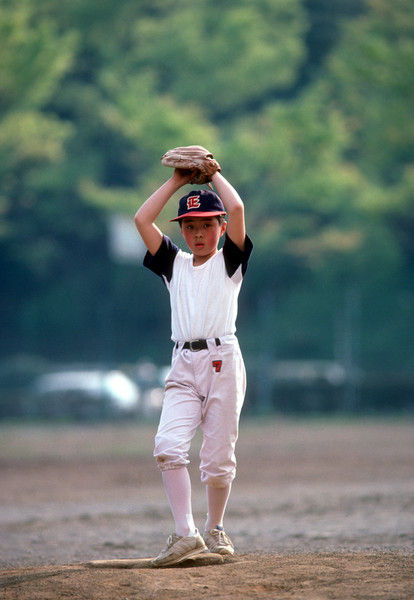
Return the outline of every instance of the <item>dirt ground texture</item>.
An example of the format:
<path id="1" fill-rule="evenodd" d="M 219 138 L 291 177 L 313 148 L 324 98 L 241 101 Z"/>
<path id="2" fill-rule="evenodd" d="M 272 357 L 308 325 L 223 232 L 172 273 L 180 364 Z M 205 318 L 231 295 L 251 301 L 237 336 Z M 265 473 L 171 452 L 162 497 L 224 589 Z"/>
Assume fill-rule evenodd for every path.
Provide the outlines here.
<path id="1" fill-rule="evenodd" d="M 243 420 L 237 449 L 238 470 L 224 523 L 238 550 L 235 559 L 214 565 L 186 564 L 175 568 L 90 569 L 83 562 L 98 559 L 150 557 L 158 553 L 173 525 L 159 475 L 151 456 L 155 424 L 106 426 L 4 426 L 0 428 L 0 597 L 9 600 L 70 598 L 75 599 L 225 598 L 402 599 L 414 598 L 414 422 L 398 421 L 290 421 L 273 418 L 261 421 Z M 202 530 L 206 511 L 203 485 L 199 482 L 198 461 L 199 438 L 194 439 L 190 469 L 193 485 L 193 504 L 196 523 Z"/>

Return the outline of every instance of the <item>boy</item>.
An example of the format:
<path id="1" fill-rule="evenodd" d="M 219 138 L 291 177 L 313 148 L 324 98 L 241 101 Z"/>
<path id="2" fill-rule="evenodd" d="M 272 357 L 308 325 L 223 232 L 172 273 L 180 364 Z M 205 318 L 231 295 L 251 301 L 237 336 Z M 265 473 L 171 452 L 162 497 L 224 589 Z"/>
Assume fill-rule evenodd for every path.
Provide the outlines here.
<path id="1" fill-rule="evenodd" d="M 172 565 L 207 550 L 225 555 L 232 555 L 235 548 L 223 528 L 223 518 L 236 468 L 234 450 L 238 432 L 238 423 L 245 392 L 245 370 L 235 331 L 238 295 L 253 245 L 245 232 L 244 206 L 237 192 L 218 171 L 211 178 L 219 195 L 209 190 L 193 191 L 180 199 L 178 215 L 173 221 L 178 221 L 185 241 L 192 254 L 182 252 L 155 226 L 155 220 L 173 194 L 190 181 L 194 173 L 175 168 L 173 176 L 148 198 L 135 215 L 136 226 L 148 250 L 143 264 L 162 278 L 170 293 L 172 324 L 172 338 L 174 345 L 171 369 L 166 379 L 164 403 L 156 436 L 154 452 L 175 522 L 175 533 L 169 536 L 166 547 L 151 563 L 158 567 Z M 208 512 L 203 537 L 197 532 L 192 515 L 190 478 L 187 470 L 189 445 L 199 425 L 202 429 L 203 441 L 200 453 L 201 480 L 206 486 Z M 219 240 L 225 234 L 224 249 L 218 250 Z M 224 219 L 227 210 L 227 224 Z"/>

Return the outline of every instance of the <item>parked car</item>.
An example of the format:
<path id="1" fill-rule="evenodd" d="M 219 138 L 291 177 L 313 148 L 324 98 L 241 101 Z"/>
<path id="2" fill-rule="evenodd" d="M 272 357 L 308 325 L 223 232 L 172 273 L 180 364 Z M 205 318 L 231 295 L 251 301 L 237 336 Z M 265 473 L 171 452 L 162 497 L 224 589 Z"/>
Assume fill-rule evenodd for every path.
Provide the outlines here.
<path id="1" fill-rule="evenodd" d="M 146 418 L 151 418 L 158 417 L 161 411 L 164 397 L 164 391 L 165 377 L 171 367 L 164 368 L 160 368 L 154 363 L 148 360 L 142 360 L 131 366 L 127 371 L 129 375 L 136 383 L 141 391 L 141 409 L 142 415 Z"/>
<path id="2" fill-rule="evenodd" d="M 139 413 L 141 397 L 138 386 L 123 372 L 115 370 L 108 371 L 98 370 L 76 370 L 44 374 L 38 377 L 33 384 L 32 389 L 33 408 L 32 413 L 42 418 L 72 418 L 78 420 L 87 420 L 134 416 Z"/>

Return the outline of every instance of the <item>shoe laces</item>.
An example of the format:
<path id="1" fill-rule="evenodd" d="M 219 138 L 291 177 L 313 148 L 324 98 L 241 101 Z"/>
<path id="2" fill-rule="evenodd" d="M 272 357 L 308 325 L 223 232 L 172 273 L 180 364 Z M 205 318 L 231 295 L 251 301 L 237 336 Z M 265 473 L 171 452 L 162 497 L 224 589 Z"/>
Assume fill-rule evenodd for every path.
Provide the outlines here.
<path id="1" fill-rule="evenodd" d="M 229 544 L 229 540 L 223 530 L 214 529 L 211 533 L 216 538 L 218 543 L 221 544 L 225 544 L 225 545 Z"/>
<path id="2" fill-rule="evenodd" d="M 176 533 L 173 533 L 169 535 L 167 539 L 167 543 L 165 548 L 164 551 L 168 550 L 174 543 L 180 539 L 180 535 L 179 537 Z"/>

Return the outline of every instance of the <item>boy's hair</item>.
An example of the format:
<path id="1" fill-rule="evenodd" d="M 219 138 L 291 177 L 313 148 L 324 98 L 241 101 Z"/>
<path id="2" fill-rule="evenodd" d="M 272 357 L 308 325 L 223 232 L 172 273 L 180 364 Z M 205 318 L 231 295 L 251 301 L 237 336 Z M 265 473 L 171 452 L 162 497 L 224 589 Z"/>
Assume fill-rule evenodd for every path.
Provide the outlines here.
<path id="1" fill-rule="evenodd" d="M 216 215 L 213 217 L 210 218 L 216 218 L 221 226 L 225 221 L 225 215 Z M 182 219 L 178 220 L 178 222 L 181 230 L 182 227 L 182 223 L 183 221 Z"/>

